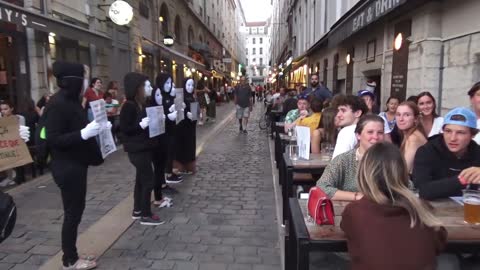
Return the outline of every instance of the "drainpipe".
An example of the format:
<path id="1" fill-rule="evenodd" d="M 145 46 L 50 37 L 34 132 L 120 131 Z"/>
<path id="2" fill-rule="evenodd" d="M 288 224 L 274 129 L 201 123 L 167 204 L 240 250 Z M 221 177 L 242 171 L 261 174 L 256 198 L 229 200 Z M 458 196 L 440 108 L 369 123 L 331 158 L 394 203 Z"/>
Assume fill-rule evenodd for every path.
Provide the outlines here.
<path id="1" fill-rule="evenodd" d="M 386 23 L 384 26 L 384 31 L 383 50 L 382 58 L 381 77 L 381 85 L 383 89 L 386 89 L 385 80 L 386 82 L 385 64 L 386 54 L 388 42 L 387 43 L 388 37 L 388 26 Z M 386 99 L 384 98 L 385 99 L 381 101 L 381 104 L 385 104 Z M 380 89 L 380 95 L 384 97 L 386 96 L 384 95 L 382 95 L 382 89 Z M 389 97 L 390 95 L 390 93 L 384 93 Z"/>
<path id="2" fill-rule="evenodd" d="M 444 65 L 444 44 L 442 41 L 440 58 L 439 77 L 439 84 L 438 103 L 438 108 L 440 108 L 440 112 L 438 112 L 436 113 L 441 113 L 442 109 L 442 105 L 443 89 L 443 83 Z"/>

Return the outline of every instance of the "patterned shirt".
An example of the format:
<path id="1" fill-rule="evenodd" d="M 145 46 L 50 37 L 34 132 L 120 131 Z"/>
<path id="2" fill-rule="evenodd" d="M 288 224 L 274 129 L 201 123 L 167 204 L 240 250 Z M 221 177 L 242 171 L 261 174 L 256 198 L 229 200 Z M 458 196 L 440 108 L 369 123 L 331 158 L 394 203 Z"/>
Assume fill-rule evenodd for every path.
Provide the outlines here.
<path id="1" fill-rule="evenodd" d="M 288 124 L 295 122 L 300 115 L 299 110 L 297 109 L 295 109 L 288 112 L 285 118 L 285 123 L 289 123 Z"/>
<path id="2" fill-rule="evenodd" d="M 334 158 L 326 168 L 320 179 L 318 180 L 316 185 L 322 189 L 326 193 L 329 198 L 332 198 L 337 191 L 338 190 L 354 192 L 358 192 L 358 188 L 357 184 L 356 175 L 358 164 L 356 156 L 356 152 L 357 148 L 353 149 L 341 154 Z"/>

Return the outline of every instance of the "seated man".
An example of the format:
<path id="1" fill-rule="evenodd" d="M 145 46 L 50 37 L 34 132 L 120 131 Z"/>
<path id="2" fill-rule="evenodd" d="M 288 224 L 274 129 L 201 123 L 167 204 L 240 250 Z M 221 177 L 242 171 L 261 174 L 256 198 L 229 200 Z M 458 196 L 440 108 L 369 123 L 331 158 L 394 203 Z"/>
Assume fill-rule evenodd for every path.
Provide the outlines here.
<path id="1" fill-rule="evenodd" d="M 297 105 L 297 109 L 291 110 L 286 114 L 285 120 L 285 124 L 284 128 L 286 133 L 287 133 L 289 129 L 293 128 L 295 126 L 295 122 L 301 115 L 306 116 L 308 116 L 310 106 L 307 95 L 300 95 L 298 96 Z"/>
<path id="2" fill-rule="evenodd" d="M 332 157 L 332 159 L 339 155 L 348 151 L 354 148 L 357 143 L 357 139 L 355 135 L 355 131 L 356 125 L 360 118 L 367 113 L 368 109 L 366 105 L 361 98 L 351 95 L 347 95 L 338 97 L 336 101 L 337 110 L 338 110 L 337 114 L 338 126 L 343 127 L 338 134 L 336 143 Z"/>
<path id="3" fill-rule="evenodd" d="M 455 108 L 446 115 L 443 127 L 443 134 L 439 134 L 434 136 L 424 145 L 418 149 L 415 156 L 412 174 L 413 181 L 415 185 L 419 190 L 420 197 L 429 200 L 454 196 L 462 196 L 462 190 L 469 184 L 480 184 L 480 146 L 476 144 L 473 139 L 478 132 L 475 114 L 470 109 L 464 108 Z"/>

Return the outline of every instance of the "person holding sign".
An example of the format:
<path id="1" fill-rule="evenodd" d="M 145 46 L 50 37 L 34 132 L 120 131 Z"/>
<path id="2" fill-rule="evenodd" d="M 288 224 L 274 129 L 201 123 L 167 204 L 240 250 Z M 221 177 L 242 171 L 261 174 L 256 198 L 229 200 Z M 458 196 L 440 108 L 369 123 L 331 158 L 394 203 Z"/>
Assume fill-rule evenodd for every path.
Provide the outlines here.
<path id="1" fill-rule="evenodd" d="M 182 176 L 178 175 L 173 172 L 173 162 L 175 158 L 176 138 L 177 132 L 176 121 L 178 112 L 175 108 L 175 100 L 176 92 L 171 75 L 167 73 L 160 73 L 156 79 L 156 83 L 158 87 L 161 87 L 162 98 L 162 102 L 164 110 L 165 115 L 167 116 L 165 126 L 165 130 L 167 135 L 168 143 L 166 167 L 165 171 L 167 175 L 166 183 L 173 184 L 180 183 L 183 181 Z"/>
<path id="2" fill-rule="evenodd" d="M 183 88 L 184 101 L 186 105 L 185 112 L 185 119 L 178 124 L 177 129 L 177 137 L 176 135 L 177 143 L 174 167 L 178 168 L 179 171 L 187 174 L 191 174 L 195 172 L 196 146 L 196 121 L 193 114 L 194 112 L 197 116 L 199 111 L 192 112 L 192 103 L 196 103 L 196 99 L 194 95 L 194 87 L 195 81 L 191 78 L 187 78 L 184 83 Z"/>
<path id="3" fill-rule="evenodd" d="M 44 114 L 45 120 L 45 135 L 51 158 L 50 168 L 55 182 L 60 189 L 64 208 L 64 218 L 62 230 L 63 269 L 92 269 L 96 267 L 96 262 L 79 258 L 76 245 L 78 227 L 80 223 L 85 206 L 87 183 L 87 170 L 90 165 L 99 165 L 104 162 L 95 138 L 101 130 L 100 125 L 94 121 L 88 123 L 87 117 L 80 102 L 80 96 L 83 84 L 85 70 L 83 65 L 59 61 L 53 63 L 53 72 L 60 90 L 52 97 Z"/>
<path id="4" fill-rule="evenodd" d="M 160 225 L 164 223 L 158 216 L 152 213 L 150 200 L 154 185 L 154 173 L 152 167 L 153 158 L 151 149 L 155 148 L 158 143 L 154 138 L 149 138 L 149 132 L 148 128 L 150 120 L 146 115 L 145 106 L 145 97 L 151 96 L 152 88 L 146 76 L 140 73 L 130 72 L 125 75 L 124 80 L 125 92 L 127 100 L 123 106 L 120 115 L 120 128 L 124 135 L 124 149 L 128 154 L 129 161 L 136 167 L 136 174 L 134 192 L 134 203 L 132 219 L 139 220 L 141 225 Z"/>

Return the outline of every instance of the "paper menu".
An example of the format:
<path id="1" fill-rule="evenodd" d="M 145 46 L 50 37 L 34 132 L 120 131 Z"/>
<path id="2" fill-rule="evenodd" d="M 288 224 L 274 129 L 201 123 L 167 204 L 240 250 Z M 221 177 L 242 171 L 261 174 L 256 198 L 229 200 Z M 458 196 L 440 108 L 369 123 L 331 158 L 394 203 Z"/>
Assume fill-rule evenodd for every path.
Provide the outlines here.
<path id="1" fill-rule="evenodd" d="M 301 126 L 296 126 L 295 131 L 296 129 L 296 135 L 297 143 L 299 150 L 299 157 L 306 160 L 309 160 L 310 150 L 310 140 L 311 142 L 310 133 L 310 128 Z"/>

